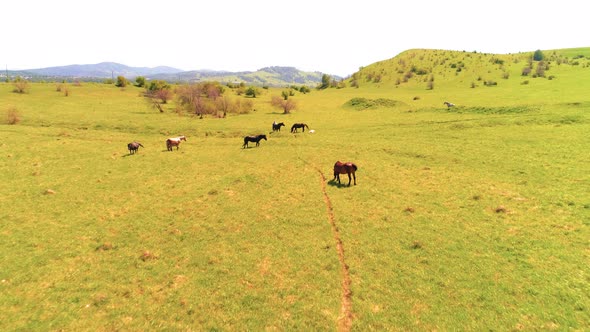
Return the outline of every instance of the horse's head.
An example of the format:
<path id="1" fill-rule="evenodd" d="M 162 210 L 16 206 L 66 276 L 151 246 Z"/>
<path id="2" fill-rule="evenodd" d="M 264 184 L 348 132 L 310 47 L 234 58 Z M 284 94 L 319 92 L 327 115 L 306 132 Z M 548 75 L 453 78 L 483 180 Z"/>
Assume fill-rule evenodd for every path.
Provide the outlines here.
<path id="1" fill-rule="evenodd" d="M 262 136 L 261 134 L 261 138 L 264 138 L 262 139 L 267 140 L 267 136 L 263 134 Z"/>
<path id="2" fill-rule="evenodd" d="M 186 137 L 184 136 L 180 136 L 180 140 L 186 141 Z"/>

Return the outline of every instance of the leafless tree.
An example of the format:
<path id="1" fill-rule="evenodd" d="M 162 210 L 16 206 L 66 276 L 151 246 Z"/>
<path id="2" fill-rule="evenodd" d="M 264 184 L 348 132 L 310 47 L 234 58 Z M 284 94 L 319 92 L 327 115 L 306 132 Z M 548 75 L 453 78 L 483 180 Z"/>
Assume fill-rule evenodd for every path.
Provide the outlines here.
<path id="1" fill-rule="evenodd" d="M 273 96 L 271 100 L 271 105 L 275 107 L 280 108 L 283 110 L 284 114 L 289 114 L 292 110 L 296 109 L 297 106 L 295 101 L 291 99 L 286 100 L 279 96 Z"/>

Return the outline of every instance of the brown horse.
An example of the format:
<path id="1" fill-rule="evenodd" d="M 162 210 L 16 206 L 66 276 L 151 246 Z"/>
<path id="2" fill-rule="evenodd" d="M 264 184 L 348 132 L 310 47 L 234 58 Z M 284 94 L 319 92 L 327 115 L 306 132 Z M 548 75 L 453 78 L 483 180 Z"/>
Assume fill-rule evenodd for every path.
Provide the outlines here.
<path id="1" fill-rule="evenodd" d="M 354 185 L 356 185 L 356 177 L 355 172 L 356 172 L 358 168 L 357 167 L 354 163 L 350 162 L 343 163 L 339 161 L 337 161 L 334 165 L 334 178 L 332 181 L 338 180 L 339 185 L 340 183 L 340 179 L 339 175 L 342 174 L 348 174 L 349 181 L 348 186 L 350 186 L 351 182 L 351 173 L 354 180 Z"/>
<path id="2" fill-rule="evenodd" d="M 135 142 L 128 143 L 128 147 L 129 153 L 130 155 L 136 153 L 141 145 L 142 148 L 144 146 L 141 143 L 137 142 L 133 141 Z"/>
<path id="3" fill-rule="evenodd" d="M 173 151 L 172 147 L 175 146 L 176 146 L 178 151 L 179 146 L 181 141 L 186 141 L 186 137 L 184 136 L 180 136 L 178 137 L 172 138 L 168 138 L 166 141 L 167 150 L 169 151 Z"/>

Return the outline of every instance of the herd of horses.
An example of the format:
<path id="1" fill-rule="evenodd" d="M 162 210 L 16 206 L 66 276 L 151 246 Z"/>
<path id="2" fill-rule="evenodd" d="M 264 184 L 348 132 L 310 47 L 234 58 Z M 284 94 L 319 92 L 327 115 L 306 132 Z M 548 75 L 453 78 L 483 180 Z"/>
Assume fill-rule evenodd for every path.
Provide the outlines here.
<path id="1" fill-rule="evenodd" d="M 352 178 L 354 181 L 354 185 L 356 185 L 356 177 L 355 173 L 358 168 L 354 163 L 350 162 L 343 163 L 338 160 L 334 165 L 334 177 L 332 182 L 338 182 L 339 186 L 341 183 L 340 178 L 340 174 L 347 174 L 349 179 L 348 186 L 350 186 Z M 174 146 L 178 151 L 181 141 L 187 141 L 186 136 L 182 135 L 177 137 L 173 137 L 166 139 L 166 145 L 167 151 L 173 151 Z M 254 142 L 258 147 L 262 139 L 267 140 L 267 136 L 264 134 L 258 134 L 260 135 L 245 136 L 242 148 L 247 148 L 249 142 Z M 145 147 L 139 142 L 135 141 L 128 144 L 129 155 L 137 153 L 140 147 Z M 294 123 L 291 128 L 291 132 L 295 133 L 300 127 L 304 133 L 306 127 L 309 131 L 309 126 L 304 123 Z M 273 131 L 280 131 L 281 126 L 282 127 L 286 125 L 282 122 L 278 123 L 274 122 L 272 126 Z"/>

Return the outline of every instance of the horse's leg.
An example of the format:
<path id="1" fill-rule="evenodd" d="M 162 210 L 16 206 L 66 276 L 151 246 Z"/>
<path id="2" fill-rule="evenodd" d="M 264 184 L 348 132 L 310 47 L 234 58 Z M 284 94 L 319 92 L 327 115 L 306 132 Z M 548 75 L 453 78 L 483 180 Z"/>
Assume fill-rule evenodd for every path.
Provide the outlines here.
<path id="1" fill-rule="evenodd" d="M 346 173 L 348 174 L 349 181 L 348 186 L 350 186 L 351 182 L 351 172 Z"/>
<path id="2" fill-rule="evenodd" d="M 352 173 L 354 180 L 354 185 L 356 185 L 356 177 L 355 172 L 352 172 Z"/>

